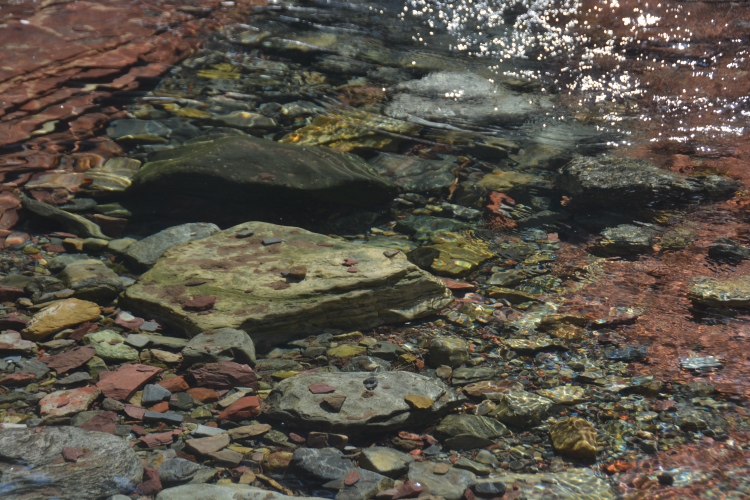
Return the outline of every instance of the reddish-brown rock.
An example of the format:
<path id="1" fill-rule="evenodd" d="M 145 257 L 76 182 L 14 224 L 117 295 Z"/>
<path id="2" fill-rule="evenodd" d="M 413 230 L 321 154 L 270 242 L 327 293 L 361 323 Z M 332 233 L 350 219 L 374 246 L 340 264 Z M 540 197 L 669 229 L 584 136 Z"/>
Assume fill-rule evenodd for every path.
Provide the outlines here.
<path id="1" fill-rule="evenodd" d="M 219 393 L 213 390 L 208 388 L 199 387 L 197 388 L 188 389 L 187 392 L 195 401 L 202 403 L 212 403 L 218 401 L 220 397 Z"/>
<path id="2" fill-rule="evenodd" d="M 80 425 L 80 428 L 85 430 L 103 432 L 113 434 L 115 434 L 115 432 L 117 421 L 117 417 L 116 413 L 109 411 L 103 411 Z"/>
<path id="3" fill-rule="evenodd" d="M 217 300 L 217 296 L 199 296 L 185 302 L 183 306 L 186 310 L 200 311 L 204 311 L 212 309 L 215 304 Z"/>
<path id="4" fill-rule="evenodd" d="M 240 399 L 228 407 L 218 415 L 218 420 L 227 420 L 236 421 L 248 419 L 257 416 L 260 412 L 260 402 L 257 396 L 247 396 Z"/>
<path id="5" fill-rule="evenodd" d="M 57 417 L 74 415 L 88 409 L 91 404 L 96 400 L 101 393 L 97 387 L 84 387 L 80 388 L 53 392 L 44 397 L 39 401 L 40 413 L 46 417 Z"/>
<path id="6" fill-rule="evenodd" d="M 46 364 L 50 369 L 55 371 L 59 374 L 65 373 L 69 371 L 80 367 L 90 360 L 97 352 L 92 348 L 85 345 L 80 347 L 76 347 L 65 352 L 55 355 L 41 358 L 40 361 Z"/>
<path id="7" fill-rule="evenodd" d="M 139 441 L 146 445 L 147 447 L 152 448 L 158 446 L 163 446 L 168 445 L 173 443 L 175 435 L 178 435 L 180 431 L 171 431 L 169 432 L 158 433 L 148 434 L 140 437 Z"/>
<path id="8" fill-rule="evenodd" d="M 318 383 L 316 384 L 312 384 L 308 386 L 308 390 L 313 394 L 325 394 L 335 392 L 336 388 L 327 384 Z"/>
<path id="9" fill-rule="evenodd" d="M 10 330 L 0 334 L 0 352 L 9 353 L 25 353 L 30 354 L 37 351 L 37 347 L 34 342 L 23 340 L 20 333 L 16 331 Z"/>
<path id="10" fill-rule="evenodd" d="M 123 401 L 129 399 L 138 390 L 163 370 L 160 368 L 139 364 L 130 364 L 124 365 L 119 369 L 111 372 L 103 372 L 99 374 L 100 380 L 97 384 L 97 386 L 105 396 L 119 401 Z"/>
<path id="11" fill-rule="evenodd" d="M 185 391 L 189 389 L 189 385 L 188 384 L 183 376 L 177 376 L 173 377 L 166 378 L 158 382 L 158 384 L 173 393 Z"/>
<path id="12" fill-rule="evenodd" d="M 147 411 L 146 408 L 134 405 L 129 404 L 125 406 L 124 411 L 130 418 L 137 420 L 142 420 L 144 415 Z"/>
<path id="13" fill-rule="evenodd" d="M 154 496 L 161 491 L 163 487 L 156 469 L 149 467 L 144 467 L 143 472 L 143 481 L 137 485 L 135 492 L 139 495 L 148 496 Z"/>
<path id="14" fill-rule="evenodd" d="M 81 457 L 85 455 L 84 450 L 80 448 L 64 447 L 61 452 L 63 459 L 67 462 L 76 462 Z"/>
<path id="15" fill-rule="evenodd" d="M 24 295 L 24 290 L 16 287 L 0 285 L 0 302 L 13 302 Z"/>
<path id="16" fill-rule="evenodd" d="M 17 372 L 5 376 L 0 379 L 0 385 L 8 386 L 11 387 L 24 386 L 36 380 L 37 377 L 36 374 L 29 372 Z"/>
<path id="17" fill-rule="evenodd" d="M 257 389 L 258 385 L 256 374 L 249 365 L 236 363 L 228 361 L 223 361 L 216 363 L 209 363 L 199 368 L 191 369 L 190 372 L 194 378 L 197 386 L 223 389 L 227 389 L 235 387 L 249 387 Z"/>
<path id="18" fill-rule="evenodd" d="M 190 439 L 185 442 L 186 448 L 190 451 L 200 455 L 206 455 L 223 449 L 230 444 L 230 438 L 228 434 L 225 433 L 214 436 L 194 439 Z"/>

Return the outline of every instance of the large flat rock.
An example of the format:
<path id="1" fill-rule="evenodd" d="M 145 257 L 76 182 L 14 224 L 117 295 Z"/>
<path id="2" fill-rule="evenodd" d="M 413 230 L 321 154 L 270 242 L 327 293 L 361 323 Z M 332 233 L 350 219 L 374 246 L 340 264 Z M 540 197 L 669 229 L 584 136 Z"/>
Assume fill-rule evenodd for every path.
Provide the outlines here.
<path id="1" fill-rule="evenodd" d="M 387 323 L 406 321 L 437 312 L 452 301 L 450 292 L 441 281 L 410 263 L 402 253 L 387 258 L 382 248 L 353 244 L 297 228 L 250 221 L 203 239 L 189 242 L 168 250 L 138 283 L 128 289 L 123 300 L 123 305 L 140 314 L 156 318 L 184 330 L 190 335 L 219 328 L 234 328 L 246 331 L 260 348 L 317 333 L 326 328 L 351 329 L 368 328 Z M 305 276 L 293 278 L 285 273 L 291 270 L 293 276 Z"/>
<path id="2" fill-rule="evenodd" d="M 266 416 L 283 421 L 289 424 L 321 431 L 341 432 L 346 434 L 364 432 L 381 432 L 403 428 L 416 422 L 421 423 L 450 409 L 457 400 L 457 395 L 440 381 L 409 372 L 388 372 L 375 374 L 358 372 L 350 373 L 339 372 L 335 373 L 314 373 L 294 376 L 279 383 L 268 398 L 271 408 L 265 412 Z M 409 404 L 408 399 L 418 396 L 433 401 L 431 407 L 418 409 Z M 338 412 L 326 404 L 325 400 L 333 395 L 347 397 Z M 316 384 L 323 384 L 333 387 L 334 391 L 324 394 L 314 394 L 310 387 Z M 364 383 L 367 379 L 370 388 L 373 376 L 377 381 L 377 386 L 369 391 Z"/>
<path id="3" fill-rule="evenodd" d="M 130 494 L 142 478 L 143 470 L 140 459 L 124 439 L 106 433 L 87 431 L 74 427 L 42 427 L 34 429 L 0 429 L 0 492 L 3 499 L 55 498 L 62 500 L 68 499 L 72 500 L 102 498 L 121 493 Z M 72 449 L 83 453 L 73 462 L 64 461 L 62 453 L 64 449 Z"/>
<path id="4" fill-rule="evenodd" d="M 313 200 L 362 206 L 388 202 L 399 192 L 398 187 L 380 176 L 361 158 L 320 147 L 283 144 L 250 136 L 229 136 L 220 138 L 191 143 L 157 154 L 152 161 L 144 165 L 133 178 L 130 191 L 138 193 L 147 192 L 157 193 L 161 196 L 171 193 L 194 195 L 224 200 L 251 200 L 255 203 L 287 203 Z"/>

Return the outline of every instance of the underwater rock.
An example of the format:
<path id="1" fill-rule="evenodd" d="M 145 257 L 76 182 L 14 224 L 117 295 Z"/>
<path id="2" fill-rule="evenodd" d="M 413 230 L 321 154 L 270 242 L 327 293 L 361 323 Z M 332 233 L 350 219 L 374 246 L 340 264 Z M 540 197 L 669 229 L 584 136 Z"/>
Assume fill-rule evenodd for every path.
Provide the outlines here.
<path id="1" fill-rule="evenodd" d="M 386 153 L 381 153 L 368 162 L 383 176 L 390 179 L 406 191 L 421 193 L 436 193 L 450 187 L 455 180 L 454 171 L 458 169 L 458 165 L 451 161 L 426 160 L 416 157 L 403 156 Z"/>
<path id="2" fill-rule="evenodd" d="M 399 119 L 408 120 L 420 119 L 435 122 L 445 122 L 458 124 L 480 126 L 485 125 L 518 123 L 535 113 L 539 113 L 552 107 L 552 102 L 548 97 L 542 96 L 516 93 L 503 86 L 494 84 L 487 79 L 473 73 L 441 71 L 429 74 L 421 79 L 397 84 L 394 89 L 397 93 L 386 107 L 384 113 L 388 116 Z"/>
<path id="3" fill-rule="evenodd" d="M 392 199 L 398 192 L 398 187 L 377 175 L 367 163 L 358 157 L 318 147 L 289 145 L 248 136 L 227 136 L 208 140 L 196 141 L 159 153 L 134 176 L 132 185 L 126 193 L 130 195 L 176 193 L 238 204 L 249 203 L 261 207 L 264 203 L 283 204 L 317 201 L 364 206 L 384 203 Z"/>
<path id="4" fill-rule="evenodd" d="M 647 227 L 624 224 L 612 228 L 608 228 L 602 231 L 600 240 L 592 247 L 593 253 L 609 256 L 627 256 L 645 253 L 652 251 L 652 247 L 656 234 L 656 230 Z"/>
<path id="5" fill-rule="evenodd" d="M 353 329 L 369 328 L 386 323 L 405 321 L 437 312 L 452 301 L 451 293 L 442 282 L 408 262 L 402 253 L 386 258 L 382 248 L 352 244 L 296 228 L 250 221 L 203 239 L 189 242 L 169 250 L 139 282 L 129 288 L 122 300 L 132 310 L 177 326 L 192 335 L 212 329 L 227 327 L 246 331 L 257 345 L 263 347 L 317 333 L 326 328 Z M 208 312 L 191 309 L 185 305 L 201 297 L 216 297 Z M 304 280 L 284 278 L 282 271 L 301 265 L 308 269 Z M 279 243 L 263 245 L 263 241 L 272 238 Z M 249 231 L 254 236 L 236 237 Z"/>
<path id="6" fill-rule="evenodd" d="M 373 374 L 367 372 L 341 373 L 311 373 L 301 377 L 291 377 L 280 382 L 266 400 L 272 406 L 264 414 L 270 418 L 317 430 L 350 434 L 364 432 L 378 432 L 400 429 L 412 424 L 448 411 L 457 399 L 457 395 L 440 381 L 409 372 L 398 371 Z M 314 394 L 308 389 L 311 384 L 327 384 L 335 389 L 334 395 L 347 396 L 344 405 L 334 413 L 323 401 L 327 394 Z M 428 409 L 418 409 L 408 404 L 406 397 L 413 395 L 430 398 L 434 402 Z M 369 390 L 364 383 L 371 377 L 376 377 L 377 386 Z"/>
<path id="7" fill-rule="evenodd" d="M 746 277 L 741 277 L 733 280 L 719 280 L 707 278 L 696 283 L 692 286 L 689 292 L 688 297 L 695 305 L 710 308 L 722 309 L 727 308 L 750 309 L 750 278 Z"/>
<path id="8" fill-rule="evenodd" d="M 653 206 L 667 205 L 699 199 L 721 199 L 730 197 L 739 188 L 739 184 L 716 175 L 699 178 L 688 177 L 659 168 L 649 161 L 626 158 L 599 156 L 597 157 L 578 157 L 560 169 L 557 181 L 558 188 L 572 200 L 569 206 L 575 207 L 591 205 L 637 210 Z"/>

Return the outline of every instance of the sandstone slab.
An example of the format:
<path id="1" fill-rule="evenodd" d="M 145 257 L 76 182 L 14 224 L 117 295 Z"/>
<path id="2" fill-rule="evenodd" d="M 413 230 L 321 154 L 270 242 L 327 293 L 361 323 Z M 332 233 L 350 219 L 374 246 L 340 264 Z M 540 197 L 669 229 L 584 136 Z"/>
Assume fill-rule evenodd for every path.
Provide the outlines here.
<path id="1" fill-rule="evenodd" d="M 320 332 L 327 327 L 347 330 L 373 327 L 385 323 L 400 322 L 435 313 L 452 301 L 451 293 L 440 281 L 407 261 L 402 253 L 387 258 L 380 248 L 353 244 L 297 228 L 250 221 L 204 239 L 189 242 L 169 250 L 139 282 L 128 289 L 123 300 L 132 310 L 180 328 L 192 335 L 219 328 L 233 328 L 246 331 L 257 345 L 263 347 Z M 185 307 L 188 302 L 200 296 L 217 297 L 211 312 L 195 311 Z M 283 270 L 302 265 L 307 269 L 305 280 L 285 278 Z M 343 263 L 357 260 L 356 273 Z M 269 239 L 280 242 L 264 246 Z"/>
<path id="2" fill-rule="evenodd" d="M 457 397 L 450 389 L 439 381 L 409 372 L 388 372 L 377 374 L 377 386 L 370 390 L 365 387 L 365 380 L 372 388 L 372 374 L 355 372 L 351 373 L 317 373 L 294 377 L 284 380 L 277 385 L 267 400 L 271 405 L 266 416 L 319 431 L 339 432 L 346 434 L 368 431 L 378 432 L 402 428 L 410 424 L 437 415 L 450 409 Z M 307 387 L 314 383 L 322 383 L 336 387 L 336 395 L 346 396 L 345 402 L 338 411 L 333 411 L 323 400 L 331 395 L 312 394 Z M 414 409 L 404 399 L 411 394 L 426 397 L 436 402 L 428 409 Z"/>
<path id="3" fill-rule="evenodd" d="M 97 320 L 101 312 L 99 306 L 95 303 L 74 298 L 69 298 L 52 304 L 36 313 L 28 324 L 26 328 L 22 333 L 24 338 L 28 340 L 38 341 L 42 340 L 59 331 L 88 321 Z"/>
<path id="4" fill-rule="evenodd" d="M 97 387 L 84 387 L 82 388 L 52 392 L 40 400 L 39 404 L 41 414 L 45 417 L 56 417 L 69 416 L 87 410 L 90 405 L 97 399 L 101 392 Z"/>

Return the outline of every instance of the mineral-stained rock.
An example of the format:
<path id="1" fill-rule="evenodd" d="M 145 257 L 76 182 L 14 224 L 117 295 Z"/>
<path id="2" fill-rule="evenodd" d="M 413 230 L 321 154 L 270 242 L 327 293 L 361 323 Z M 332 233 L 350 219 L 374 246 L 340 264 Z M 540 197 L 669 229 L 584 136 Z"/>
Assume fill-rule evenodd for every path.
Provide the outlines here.
<path id="1" fill-rule="evenodd" d="M 507 424 L 522 427 L 532 427 L 540 424 L 543 419 L 547 416 L 547 412 L 554 402 L 546 398 L 524 391 L 512 391 L 501 396 L 498 401 L 497 409 L 490 414 L 490 415 Z"/>
<path id="2" fill-rule="evenodd" d="M 492 482 L 501 482 L 513 488 L 515 494 L 520 498 L 525 498 L 529 500 L 541 500 L 552 498 L 563 500 L 579 500 L 584 499 L 613 500 L 618 497 L 608 482 L 597 476 L 593 470 L 582 468 L 571 468 L 564 471 L 552 473 L 520 474 L 509 472 L 503 472 L 491 479 L 479 479 L 474 487 L 477 493 L 486 487 L 482 486 Z"/>
<path id="3" fill-rule="evenodd" d="M 99 316 L 100 312 L 99 306 L 94 303 L 74 298 L 69 298 L 52 304 L 35 314 L 22 333 L 24 338 L 30 340 L 39 341 L 63 329 L 88 321 L 96 320 Z"/>
<path id="4" fill-rule="evenodd" d="M 72 427 L 42 427 L 34 429 L 3 429 L 0 433 L 0 455 L 5 464 L 18 464 L 18 466 L 4 466 L 0 484 L 3 498 L 13 499 L 30 498 L 58 498 L 64 500 L 76 500 L 84 498 L 104 498 L 118 493 L 129 494 L 141 480 L 143 471 L 140 459 L 125 440 L 109 434 L 87 431 Z M 64 462 L 62 452 L 64 448 L 76 448 L 84 452 L 73 462 Z"/>
<path id="5" fill-rule="evenodd" d="M 205 197 L 247 199 L 255 203 L 274 202 L 320 201 L 358 205 L 380 204 L 389 201 L 398 191 L 397 187 L 376 174 L 372 168 L 362 159 L 325 148 L 287 144 L 246 136 L 228 136 L 189 144 L 159 153 L 135 175 L 130 191 L 141 193 L 145 191 L 162 193 L 166 190 Z"/>
<path id="6" fill-rule="evenodd" d="M 173 247 L 189 241 L 205 238 L 220 231 L 218 226 L 208 223 L 189 223 L 168 228 L 134 243 L 127 247 L 124 256 L 131 265 L 135 266 L 139 271 L 154 265 L 164 252 Z"/>
<path id="7" fill-rule="evenodd" d="M 559 421 L 550 426 L 550 436 L 556 451 L 564 455 L 579 458 L 591 458 L 595 457 L 597 453 L 596 436 L 596 431 L 593 425 L 583 419 L 575 417 L 570 418 Z"/>
<path id="8" fill-rule="evenodd" d="M 397 429 L 448 410 L 456 398 L 455 394 L 439 381 L 408 372 L 399 372 L 376 373 L 378 385 L 373 389 L 367 391 L 363 382 L 373 375 L 369 373 L 323 373 L 294 377 L 284 380 L 278 384 L 267 400 L 271 405 L 266 415 L 272 418 L 282 420 L 290 424 L 313 428 L 320 431 L 340 432 L 346 434 L 368 431 L 381 431 Z M 346 400 L 338 412 L 333 412 L 323 401 L 326 395 L 313 395 L 307 387 L 312 383 L 325 383 L 337 388 L 335 394 L 346 396 Z M 413 410 L 404 398 L 411 394 L 430 398 L 435 402 L 429 409 Z"/>
<path id="9" fill-rule="evenodd" d="M 241 484 L 190 484 L 169 488 L 161 491 L 155 499 L 160 500 L 256 500 L 325 500 L 319 497 L 294 497 L 268 490 Z"/>
<path id="10" fill-rule="evenodd" d="M 750 278 L 744 277 L 729 280 L 703 279 L 693 285 L 690 290 L 688 296 L 692 302 L 698 306 L 710 308 L 729 308 L 746 309 L 750 308 Z"/>
<path id="11" fill-rule="evenodd" d="M 191 334 L 219 328 L 234 328 L 246 331 L 257 345 L 265 346 L 320 332 L 324 328 L 352 329 L 373 327 L 384 323 L 404 321 L 436 312 L 452 300 L 450 292 L 440 281 L 410 264 L 402 254 L 387 258 L 381 248 L 351 244 L 300 229 L 257 222 L 239 225 L 205 239 L 189 242 L 172 249 L 135 285 L 129 288 L 123 301 L 135 311 L 177 326 Z M 211 312 L 188 311 L 182 305 L 197 296 L 216 296 L 217 300 Z M 280 277 L 280 270 L 303 264 L 307 269 L 306 279 L 300 282 L 287 282 Z M 352 268 L 342 265 L 347 259 L 358 261 L 356 274 L 348 271 Z M 281 243 L 263 246 L 262 239 L 279 238 Z M 253 231 L 253 236 L 237 239 L 238 232 Z M 186 274 L 191 276 L 190 283 L 204 283 L 187 286 Z"/>
<path id="12" fill-rule="evenodd" d="M 649 161 L 629 158 L 601 156 L 599 157 L 583 157 L 575 159 L 560 169 L 557 184 L 559 189 L 572 198 L 572 203 L 576 206 L 594 205 L 608 207 L 623 207 L 633 209 L 641 209 L 654 204 L 664 205 L 693 199 L 699 197 L 718 199 L 730 197 L 738 188 L 738 184 L 718 176 L 710 176 L 702 178 L 691 178 L 659 168 Z"/>
<path id="13" fill-rule="evenodd" d="M 228 328 L 223 328 L 200 333 L 191 339 L 187 346 L 181 351 L 186 365 L 190 365 L 200 362 L 208 363 L 222 361 L 232 361 L 249 364 L 251 366 L 255 366 L 255 347 L 251 339 L 245 331 Z"/>
<path id="14" fill-rule="evenodd" d="M 465 490 L 476 483 L 476 476 L 471 472 L 450 467 L 446 473 L 441 470 L 436 473 L 435 469 L 440 465 L 446 465 L 432 462 L 415 462 L 410 465 L 408 476 L 409 480 L 421 483 L 427 487 L 432 495 L 442 497 L 448 500 L 458 500 L 462 498 Z"/>

